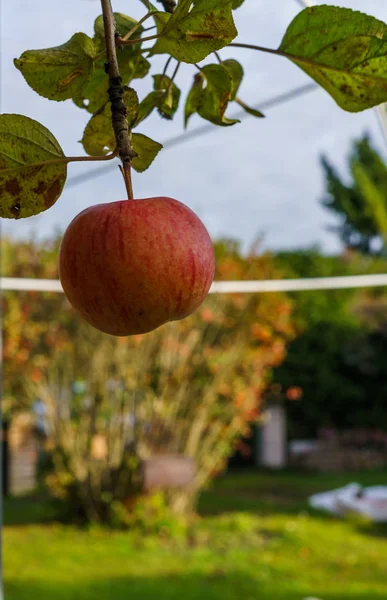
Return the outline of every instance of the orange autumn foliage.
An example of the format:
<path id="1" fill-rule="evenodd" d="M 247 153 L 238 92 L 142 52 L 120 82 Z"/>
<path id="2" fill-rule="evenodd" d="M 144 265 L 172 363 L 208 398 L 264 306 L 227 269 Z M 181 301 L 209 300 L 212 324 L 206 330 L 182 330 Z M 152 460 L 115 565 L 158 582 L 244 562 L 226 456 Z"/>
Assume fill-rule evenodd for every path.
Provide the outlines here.
<path id="1" fill-rule="evenodd" d="M 3 350 L 3 410 L 5 414 L 26 407 L 28 401 L 25 391 L 25 380 L 38 381 L 48 364 L 51 348 L 60 351 L 70 346 L 75 323 L 67 301 L 62 294 L 18 291 L 4 291 L 2 295 Z M 22 242 L 15 241 L 9 238 L 3 238 L 1 243 L 2 261 L 2 277 L 57 278 L 57 254 L 59 243 L 59 238 L 44 243 L 33 240 Z"/>
<path id="2" fill-rule="evenodd" d="M 230 417 L 230 411 L 242 419 L 241 424 L 255 420 L 259 414 L 262 395 L 270 379 L 271 369 L 281 363 L 284 358 L 286 341 L 292 334 L 290 301 L 282 294 L 225 294 L 208 297 L 200 309 L 191 317 L 177 323 L 175 329 L 168 328 L 168 335 L 163 335 L 164 328 L 159 329 L 161 366 L 155 370 L 152 360 L 143 368 L 148 384 L 157 388 L 156 373 L 161 369 L 170 369 L 168 360 L 163 361 L 163 356 L 179 355 L 185 358 L 184 379 L 192 382 L 192 387 L 197 393 L 214 381 L 214 377 L 233 362 L 232 375 L 226 380 L 219 377 L 219 407 Z M 80 326 L 80 322 L 61 293 L 5 292 L 3 296 L 4 358 L 4 406 L 10 410 L 23 406 L 27 400 L 23 389 L 26 379 L 36 382 L 47 369 L 51 357 L 61 351 L 65 355 L 73 352 L 73 339 Z M 60 239 L 56 238 L 48 242 L 16 242 L 9 239 L 3 240 L 3 276 L 49 278 L 57 278 L 57 253 Z M 250 254 L 242 256 L 236 243 L 226 241 L 215 244 L 217 263 L 216 280 L 260 279 L 277 278 L 280 274 L 276 273 L 269 255 Z M 115 339 L 114 344 L 142 348 L 148 335 Z M 82 335 L 90 338 L 91 347 L 99 338 L 104 339 L 103 334 L 96 334 L 91 328 L 82 325 Z M 195 331 L 195 343 L 190 345 L 190 334 Z M 88 375 L 87 368 L 79 376 Z M 174 379 L 173 367 L 169 376 Z"/>

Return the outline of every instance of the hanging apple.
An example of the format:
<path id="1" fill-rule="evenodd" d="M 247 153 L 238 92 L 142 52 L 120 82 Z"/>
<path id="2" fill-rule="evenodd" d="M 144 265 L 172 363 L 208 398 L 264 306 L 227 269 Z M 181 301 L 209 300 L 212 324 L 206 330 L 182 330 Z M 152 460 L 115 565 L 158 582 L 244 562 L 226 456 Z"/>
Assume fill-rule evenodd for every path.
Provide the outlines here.
<path id="1" fill-rule="evenodd" d="M 98 329 L 111 335 L 124 336 L 149 332 L 169 321 L 181 319 L 192 313 L 204 301 L 213 280 L 215 265 L 213 246 L 207 230 L 195 213 L 181 202 L 167 197 L 155 197 L 139 200 L 128 200 L 96 205 L 83 211 L 71 222 L 64 235 L 59 254 L 59 275 L 64 290 L 71 304 L 85 320 Z"/>

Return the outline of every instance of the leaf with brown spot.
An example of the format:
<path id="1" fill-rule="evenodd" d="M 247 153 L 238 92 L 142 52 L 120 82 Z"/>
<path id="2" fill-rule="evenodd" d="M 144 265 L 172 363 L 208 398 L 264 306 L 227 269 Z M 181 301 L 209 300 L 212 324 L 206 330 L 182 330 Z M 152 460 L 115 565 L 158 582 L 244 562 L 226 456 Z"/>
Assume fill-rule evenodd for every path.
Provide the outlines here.
<path id="1" fill-rule="evenodd" d="M 238 91 L 242 81 L 244 75 L 244 71 L 242 66 L 239 62 L 234 59 L 229 59 L 222 61 L 221 65 L 226 68 L 231 78 L 232 85 L 231 90 L 231 100 L 235 100 Z"/>
<path id="2" fill-rule="evenodd" d="M 180 0 L 176 9 L 159 33 L 160 37 L 150 51 L 150 55 L 166 53 L 171 55 L 178 60 L 188 63 L 194 63 L 199 62 L 208 56 L 211 52 L 218 50 L 227 45 L 235 38 L 238 33 L 233 20 L 232 11 L 232 0 Z"/>
<path id="3" fill-rule="evenodd" d="M 201 72 L 195 74 L 193 83 L 186 100 L 184 114 L 184 123 L 186 128 L 191 116 L 196 113 L 202 96 L 204 84 L 205 79 Z"/>
<path id="4" fill-rule="evenodd" d="M 222 64 L 211 64 L 205 66 L 201 69 L 202 79 L 197 81 L 196 98 L 196 112 L 203 118 L 217 125 L 226 126 L 230 126 L 240 121 L 233 119 L 228 119 L 224 115 L 231 97 L 232 91 L 232 80 L 228 71 Z M 202 89 L 199 95 L 200 85 Z"/>
<path id="5" fill-rule="evenodd" d="M 64 158 L 64 154 L 56 139 L 47 128 L 35 121 L 22 115 L 5 114 L 0 116 L 0 217 L 7 218 L 23 218 L 38 214 L 52 206 L 60 196 L 66 180 L 68 166 L 64 163 L 31 166 L 35 164 L 55 159 Z"/>
<path id="6" fill-rule="evenodd" d="M 355 112 L 367 109 L 387 101 L 387 24 L 368 15 L 349 9 L 323 5 L 308 8 L 299 13 L 290 25 L 279 48 L 280 51 L 309 75 L 330 94 L 340 107 L 351 112 Z"/>
<path id="7" fill-rule="evenodd" d="M 178 108 L 181 93 L 180 90 L 172 80 L 166 74 L 162 75 L 153 75 L 154 83 L 154 90 L 164 92 L 161 96 L 157 108 L 159 113 L 163 118 L 172 119 Z"/>
<path id="8" fill-rule="evenodd" d="M 28 50 L 22 54 L 20 58 L 14 60 L 15 67 L 20 70 L 30 87 L 45 98 L 57 101 L 78 97 L 94 72 L 94 58 L 97 52 L 95 45 L 92 39 L 83 33 L 75 33 L 69 41 L 60 46 L 52 48 L 39 50 Z"/>

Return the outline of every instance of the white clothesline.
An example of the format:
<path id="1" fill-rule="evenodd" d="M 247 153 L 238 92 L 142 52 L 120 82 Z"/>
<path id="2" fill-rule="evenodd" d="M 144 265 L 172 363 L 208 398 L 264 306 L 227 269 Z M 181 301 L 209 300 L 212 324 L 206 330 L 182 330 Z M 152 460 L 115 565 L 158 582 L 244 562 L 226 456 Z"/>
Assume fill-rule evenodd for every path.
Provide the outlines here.
<path id="1" fill-rule="evenodd" d="M 387 274 L 376 274 L 372 275 L 367 275 L 332 277 L 294 279 L 272 280 L 234 281 L 214 281 L 209 292 L 215 294 L 240 293 L 258 293 L 284 291 L 296 291 L 346 289 L 352 288 L 373 287 L 380 287 L 387 286 Z M 4 291 L 27 291 L 50 292 L 64 292 L 59 280 L 49 279 L 15 278 L 10 278 L 4 277 L 0 279 L 0 289 Z"/>

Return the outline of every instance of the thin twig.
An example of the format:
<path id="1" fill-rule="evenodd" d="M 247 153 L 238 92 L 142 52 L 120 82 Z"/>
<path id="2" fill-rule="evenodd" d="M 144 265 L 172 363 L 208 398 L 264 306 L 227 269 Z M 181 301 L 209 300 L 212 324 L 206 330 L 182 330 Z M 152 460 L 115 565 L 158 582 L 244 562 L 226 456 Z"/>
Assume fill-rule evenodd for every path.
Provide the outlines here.
<path id="1" fill-rule="evenodd" d="M 181 65 L 181 61 L 179 61 L 176 66 L 174 71 L 170 79 L 170 84 L 168 85 L 172 86 L 171 85 L 174 80 Z"/>
<path id="2" fill-rule="evenodd" d="M 227 46 L 250 49 L 283 57 L 298 63 L 309 65 L 315 68 L 318 62 L 312 58 L 306 58 L 299 56 L 283 51 L 255 45 L 251 44 L 237 43 L 231 43 Z M 330 69 L 335 71 L 339 73 L 343 73 L 343 69 L 332 66 L 331 65 Z"/>
<path id="3" fill-rule="evenodd" d="M 143 38 L 129 39 L 125 40 L 119 36 L 117 36 L 117 44 L 122 45 L 132 45 L 140 43 L 147 41 L 155 40 L 159 38 L 159 34 L 154 34 L 156 35 L 148 36 Z M 103 1 L 105 0 L 100 0 Z"/>
<path id="4" fill-rule="evenodd" d="M 98 156 L 89 156 L 65 157 L 67 163 L 68 162 L 77 162 L 98 161 L 106 161 L 111 160 L 116 157 L 118 156 L 118 150 L 117 148 L 111 153 L 106 155 Z"/>
<path id="5" fill-rule="evenodd" d="M 170 79 L 166 88 L 166 95 L 168 94 L 172 86 L 174 80 L 180 67 L 181 63 L 181 61 L 179 61 L 176 66 L 174 71 Z"/>
<path id="6" fill-rule="evenodd" d="M 160 87 L 164 81 L 169 66 L 173 58 L 171 55 L 167 60 L 163 70 L 162 75 L 160 82 Z"/>
<path id="7" fill-rule="evenodd" d="M 243 48 L 247 49 L 251 49 L 263 52 L 273 54 L 287 57 L 288 55 L 279 50 L 264 47 L 256 45 L 251 44 L 239 43 L 231 43 L 227 46 Z"/>
<path id="8" fill-rule="evenodd" d="M 128 31 L 122 38 L 120 36 L 120 42 L 130 39 L 133 34 L 145 21 L 155 15 L 160 13 L 160 11 L 150 11 L 139 21 L 133 26 L 133 28 Z"/>
<path id="9" fill-rule="evenodd" d="M 118 149 L 111 153 L 106 155 L 98 156 L 83 156 L 63 157 L 35 163 L 29 163 L 16 167 L 1 169 L 0 172 L 2 174 L 12 171 L 41 167 L 49 166 L 57 164 L 67 164 L 73 162 L 81 162 L 104 161 L 109 161 L 118 156 Z"/>
<path id="10" fill-rule="evenodd" d="M 167 60 L 163 70 L 162 75 L 165 76 L 168 68 L 173 58 L 171 55 Z"/>

